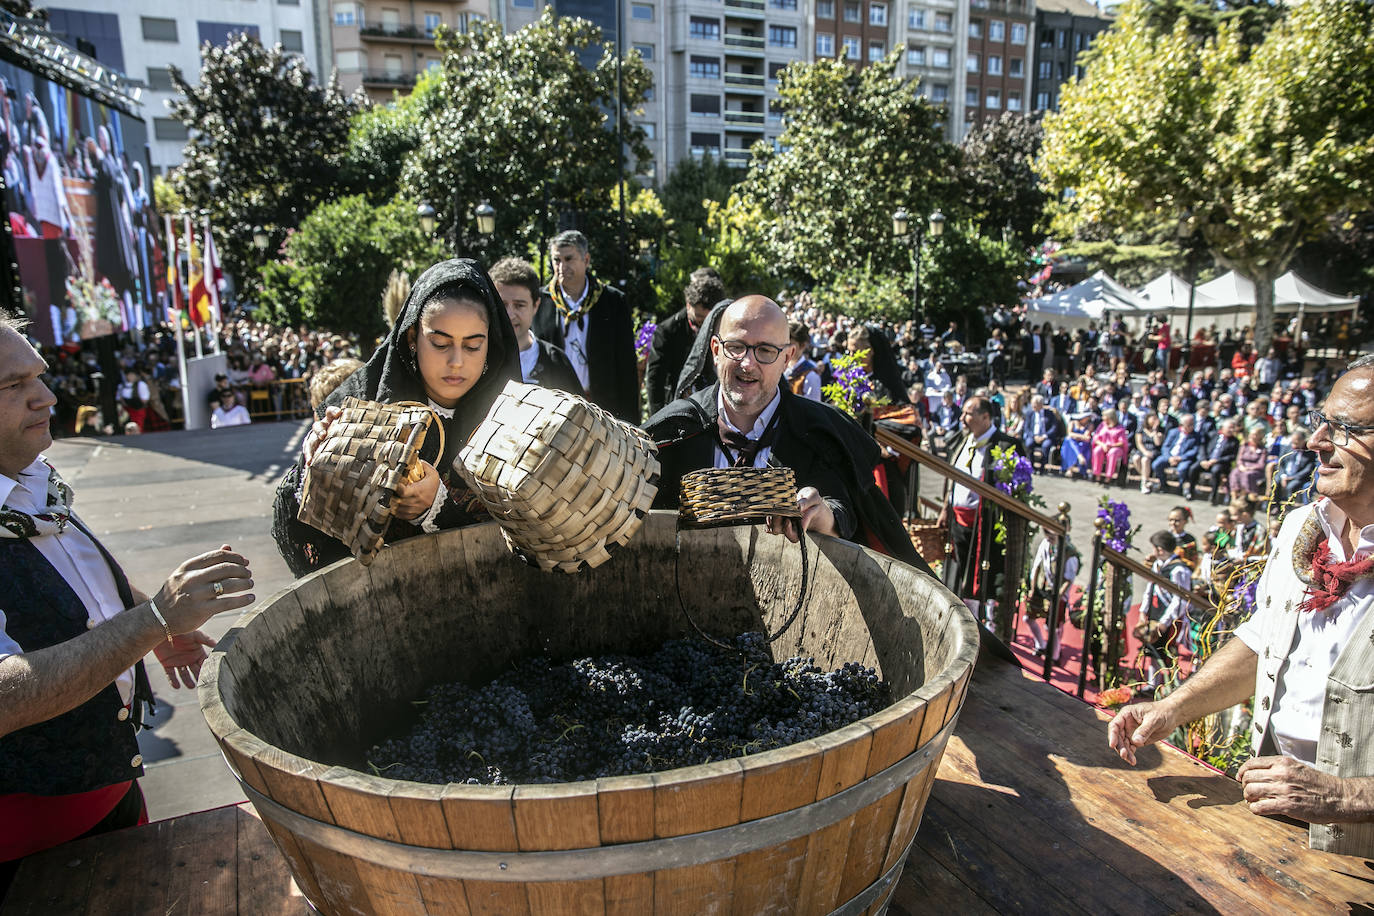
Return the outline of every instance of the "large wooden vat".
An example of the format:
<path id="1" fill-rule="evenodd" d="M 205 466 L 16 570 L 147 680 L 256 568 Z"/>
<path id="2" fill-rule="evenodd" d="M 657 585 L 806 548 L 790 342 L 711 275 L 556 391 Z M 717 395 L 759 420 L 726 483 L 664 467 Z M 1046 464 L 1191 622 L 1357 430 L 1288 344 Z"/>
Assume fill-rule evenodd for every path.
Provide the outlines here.
<path id="1" fill-rule="evenodd" d="M 606 651 L 643 651 L 691 631 L 674 594 L 675 514 L 654 512 L 637 538 L 603 566 L 571 577 L 540 572 L 513 560 L 494 524 L 412 539 L 383 550 L 369 568 L 349 560 L 312 574 L 248 612 L 214 651 L 199 688 L 206 719 L 311 902 L 325 913 L 862 913 L 882 910 L 908 851 L 974 664 L 977 626 L 962 602 L 920 572 L 853 544 L 824 537 L 811 540 L 812 584 L 802 614 L 774 646 L 774 656 L 808 655 L 827 668 L 851 659 L 879 668 L 900 699 L 882 713 L 805 743 L 738 759 L 647 775 L 543 786 L 430 786 L 369 775 L 363 751 L 411 715 L 410 701 L 436 680 L 489 680 L 519 657 L 541 653 L 558 659 Z M 705 630 L 724 635 L 765 626 L 772 633 L 791 612 L 800 582 L 800 549 L 755 527 L 682 532 L 680 581 L 686 603 Z"/>

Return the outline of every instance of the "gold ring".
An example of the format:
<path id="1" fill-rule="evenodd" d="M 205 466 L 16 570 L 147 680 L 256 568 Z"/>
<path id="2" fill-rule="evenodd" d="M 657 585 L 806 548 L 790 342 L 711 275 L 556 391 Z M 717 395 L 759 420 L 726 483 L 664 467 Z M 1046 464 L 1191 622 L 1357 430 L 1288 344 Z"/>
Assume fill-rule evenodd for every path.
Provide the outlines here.
<path id="1" fill-rule="evenodd" d="M 212 588 L 216 598 L 222 597 L 224 593 L 224 588 L 222 582 L 218 581 L 212 582 Z"/>

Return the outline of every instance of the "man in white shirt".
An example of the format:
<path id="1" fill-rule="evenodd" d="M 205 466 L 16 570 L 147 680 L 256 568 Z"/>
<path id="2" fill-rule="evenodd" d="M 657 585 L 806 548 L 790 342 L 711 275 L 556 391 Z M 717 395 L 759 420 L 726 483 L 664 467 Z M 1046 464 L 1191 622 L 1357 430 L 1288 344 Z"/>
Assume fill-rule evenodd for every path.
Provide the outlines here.
<path id="1" fill-rule="evenodd" d="M 1135 750 L 1166 736 L 1177 726 L 1256 696 L 1251 744 L 1259 755 L 1240 768 L 1246 799 L 1255 814 L 1289 816 L 1312 823 L 1309 840 L 1314 849 L 1366 856 L 1374 854 L 1374 716 L 1370 671 L 1374 666 L 1374 528 L 1374 355 L 1358 358 L 1333 386 L 1307 447 L 1318 455 L 1317 503 L 1291 510 L 1272 546 L 1256 592 L 1257 611 L 1217 653 L 1177 691 L 1161 701 L 1125 707 L 1109 725 L 1109 742 L 1127 762 L 1135 763 Z"/>
<path id="2" fill-rule="evenodd" d="M 133 731 L 151 695 L 140 659 L 154 650 L 173 685 L 193 685 L 210 640 L 195 629 L 213 614 L 245 607 L 254 601 L 247 561 L 226 547 L 183 562 L 151 600 L 132 588 L 114 560 L 71 510 L 72 491 L 40 454 L 52 444 L 47 417 L 55 399 L 40 379 L 47 365 L 18 331 L 19 324 L 0 311 L 0 825 L 0 898 L 23 857 L 82 835 L 132 825 L 142 817 L 142 797 L 136 781 L 143 768 Z"/>

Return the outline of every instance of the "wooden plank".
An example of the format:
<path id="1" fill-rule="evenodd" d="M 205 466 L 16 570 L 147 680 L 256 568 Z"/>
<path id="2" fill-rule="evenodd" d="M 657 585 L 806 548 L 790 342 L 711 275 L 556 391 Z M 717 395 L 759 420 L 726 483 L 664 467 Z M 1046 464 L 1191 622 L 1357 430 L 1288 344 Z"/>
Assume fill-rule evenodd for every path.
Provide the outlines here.
<path id="1" fill-rule="evenodd" d="M 275 846 L 265 826 L 247 804 L 235 806 L 237 845 L 237 910 L 201 910 L 206 914 L 214 912 L 236 912 L 245 916 L 297 916 L 307 908 L 300 890 L 295 886 L 285 860 Z"/>
<path id="2" fill-rule="evenodd" d="M 61 913 L 81 914 L 86 911 L 87 902 L 95 897 L 91 892 L 98 861 L 107 846 L 103 836 L 85 840 L 78 840 L 26 858 L 19 867 L 7 896 L 3 899 L 5 916 L 48 916 Z"/>
<path id="3" fill-rule="evenodd" d="M 442 792 L 441 801 L 453 848 L 484 851 L 505 851 L 518 849 L 512 804 L 513 786 L 499 786 L 448 785 Z"/>
<path id="4" fill-rule="evenodd" d="M 195 822 L 182 818 L 165 821 L 167 840 L 161 865 L 168 886 L 164 916 L 199 916 L 204 913 L 234 913 L 238 905 L 238 810 L 231 806 L 205 812 Z"/>
<path id="5" fill-rule="evenodd" d="M 918 852 L 913 854 L 904 868 L 887 911 L 890 916 L 920 916 L 931 913 L 947 913 L 962 916 L 982 916 L 998 912 L 960 880 L 959 876 L 933 858 Z"/>
<path id="6" fill-rule="evenodd" d="M 692 834 L 734 825 L 740 821 L 743 769 L 739 760 L 731 759 L 691 768 L 692 778 L 686 782 L 677 770 L 654 774 L 654 800 L 655 836 L 661 838 Z M 735 879 L 735 861 L 727 860 L 654 873 L 654 913 L 689 912 L 694 905 L 700 913 L 727 913 Z"/>
<path id="7" fill-rule="evenodd" d="M 169 847 L 170 831 L 168 821 L 148 825 L 147 829 L 128 829 L 109 835 L 119 837 L 122 841 L 117 848 L 107 847 L 109 854 L 101 854 L 93 864 L 94 872 L 87 912 L 117 914 L 160 913 L 166 909 L 168 888 L 164 867 Z"/>
<path id="8" fill-rule="evenodd" d="M 595 781 L 554 785 L 516 786 L 512 801 L 519 849 L 523 852 L 597 847 L 600 842 L 598 802 Z M 534 913 L 561 911 L 573 913 L 601 913 L 605 910 L 603 879 L 596 879 L 568 882 L 531 882 L 526 887 L 530 911 Z"/>
<path id="9" fill-rule="evenodd" d="M 840 884 L 844 876 L 844 863 L 855 818 L 850 816 L 811 835 L 802 882 L 802 894 L 798 901 L 798 912 L 809 914 L 827 914 L 838 905 Z M 814 739 L 821 748 L 821 767 L 817 791 L 818 800 L 853 786 L 865 778 L 872 741 L 872 734 L 865 724 L 858 723 Z"/>
<path id="10" fill-rule="evenodd" d="M 596 783 L 601 845 L 654 840 L 655 819 L 654 808 L 654 781 L 652 773 L 636 776 L 597 779 Z M 607 914 L 634 916 L 653 911 L 654 882 L 651 874 L 607 876 L 603 882 L 603 897 Z"/>
<path id="11" fill-rule="evenodd" d="M 771 752 L 767 764 L 747 757 L 742 760 L 743 776 L 740 821 L 747 821 L 803 807 L 812 803 L 816 796 L 823 746 L 810 740 Z M 806 836 L 792 841 L 741 855 L 736 861 L 734 913 L 788 913 L 800 895 L 808 843 Z"/>
<path id="12" fill-rule="evenodd" d="M 393 842 L 402 842 L 402 836 L 386 794 L 378 789 L 384 789 L 387 781 L 373 778 L 342 767 L 334 767 L 318 778 L 318 784 L 338 826 L 369 836 L 377 837 Z M 424 916 L 424 907 L 414 875 L 355 858 L 354 867 L 374 906 L 379 912 Z"/>
<path id="13" fill-rule="evenodd" d="M 904 794 L 904 788 L 898 788 L 856 814 L 839 890 L 839 900 L 847 901 L 878 879 L 883 872 L 882 866 L 888 852 Z"/>
<path id="14" fill-rule="evenodd" d="M 473 916 L 526 916 L 531 913 L 525 885 L 508 882 L 490 882 L 465 880 L 463 884 L 469 909 Z"/>

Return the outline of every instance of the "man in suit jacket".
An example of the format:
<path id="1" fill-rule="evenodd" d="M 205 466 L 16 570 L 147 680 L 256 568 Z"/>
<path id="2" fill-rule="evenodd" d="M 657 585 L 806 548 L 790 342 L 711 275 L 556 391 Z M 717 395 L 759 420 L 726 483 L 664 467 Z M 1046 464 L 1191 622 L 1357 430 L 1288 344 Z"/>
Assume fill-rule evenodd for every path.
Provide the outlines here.
<path id="1" fill-rule="evenodd" d="M 1178 427 L 1169 431 L 1160 453 L 1152 462 L 1151 469 L 1153 477 L 1158 477 L 1162 488 L 1165 480 L 1164 473 L 1166 469 L 1174 469 L 1178 476 L 1182 494 L 1191 500 L 1192 494 L 1191 476 L 1201 445 L 1195 429 L 1195 420 L 1191 414 L 1184 414 L 1180 419 Z M 1153 486 L 1152 481 L 1145 481 L 1147 486 Z"/>
<path id="2" fill-rule="evenodd" d="M 1214 505 L 1218 502 L 1220 483 L 1226 479 L 1238 453 L 1237 422 L 1233 419 L 1225 419 L 1216 433 L 1210 440 L 1204 450 L 1199 453 L 1199 459 L 1193 469 L 1190 490 L 1195 489 L 1203 475 L 1207 476 L 1211 485 L 1209 502 Z"/>
<path id="3" fill-rule="evenodd" d="M 522 258 L 507 257 L 493 265 L 489 274 L 495 288 L 507 310 L 519 348 L 522 380 L 528 383 L 562 390 L 579 395 L 585 395 L 570 361 L 563 351 L 546 340 L 541 340 L 532 333 L 533 319 L 541 305 L 543 297 L 537 274 L 532 266 Z"/>
<path id="4" fill-rule="evenodd" d="M 650 417 L 674 399 L 678 377 L 694 342 L 698 331 L 714 305 L 725 297 L 725 290 L 718 273 L 711 267 L 704 267 L 694 270 L 684 291 L 685 308 L 659 323 L 655 331 L 646 362 L 644 378 Z"/>
<path id="5" fill-rule="evenodd" d="M 1304 427 L 1298 427 L 1290 434 L 1289 445 L 1292 450 L 1279 459 L 1274 475 L 1275 498 L 1280 505 L 1296 498 L 1304 504 L 1311 498 L 1309 490 L 1317 463 L 1317 454 L 1307 448 L 1309 433 Z"/>
<path id="6" fill-rule="evenodd" d="M 994 531 L 1001 510 L 992 504 L 985 505 L 978 493 L 961 485 L 947 482 L 944 503 L 938 521 L 949 527 L 952 552 L 947 558 L 943 574 L 945 586 L 964 599 L 976 615 L 985 602 L 996 597 L 998 583 L 1003 572 L 1002 549 L 996 542 Z M 1021 443 L 997 429 L 993 422 L 991 405 L 985 396 L 973 396 L 965 402 L 961 418 L 965 434 L 952 453 L 951 465 L 987 483 L 993 483 L 992 449 L 1009 448 L 1019 455 L 1025 455 Z"/>
<path id="7" fill-rule="evenodd" d="M 545 292 L 548 301 L 535 314 L 533 333 L 563 350 L 569 358 L 579 382 L 589 399 L 622 420 L 636 424 L 640 421 L 638 371 L 630 309 L 622 292 L 590 275 L 589 243 L 581 232 L 570 230 L 558 234 L 549 245 L 555 273 Z"/>
<path id="8" fill-rule="evenodd" d="M 1056 374 L 1053 368 L 1048 368 L 1043 371 L 1042 380 L 1034 386 L 1033 394 L 1039 394 L 1047 404 L 1054 397 L 1058 390 L 1058 385 L 1056 382 Z"/>
<path id="9" fill-rule="evenodd" d="M 787 318 L 773 301 L 759 294 L 740 298 L 724 309 L 710 344 L 718 382 L 685 398 L 678 398 L 648 420 L 645 429 L 659 446 L 661 476 L 654 508 L 677 508 L 682 476 L 704 468 L 785 466 L 794 470 L 799 488 L 797 498 L 803 529 L 846 539 L 879 550 L 929 573 L 929 567 L 921 560 L 890 503 L 874 482 L 873 471 L 881 455 L 877 444 L 857 424 L 831 406 L 794 395 L 780 381 L 792 354 Z M 777 519 L 769 521 L 768 530 L 798 540 L 796 528 Z"/>
<path id="10" fill-rule="evenodd" d="M 1064 424 L 1055 411 L 1046 406 L 1044 397 L 1038 393 L 1033 396 L 1023 424 L 1022 435 L 1023 452 L 1034 462 L 1038 453 L 1043 464 L 1048 464 L 1052 462 L 1054 454 L 1061 445 L 1064 433 Z"/>

